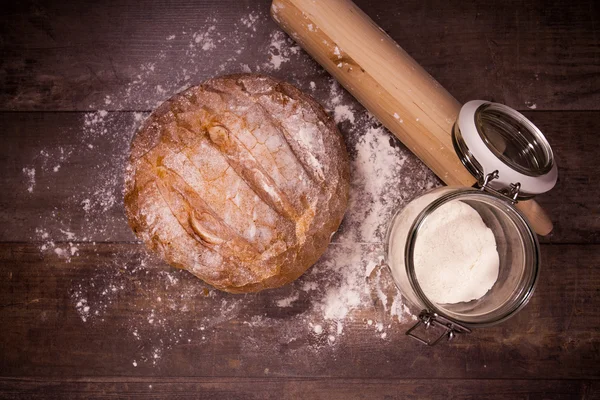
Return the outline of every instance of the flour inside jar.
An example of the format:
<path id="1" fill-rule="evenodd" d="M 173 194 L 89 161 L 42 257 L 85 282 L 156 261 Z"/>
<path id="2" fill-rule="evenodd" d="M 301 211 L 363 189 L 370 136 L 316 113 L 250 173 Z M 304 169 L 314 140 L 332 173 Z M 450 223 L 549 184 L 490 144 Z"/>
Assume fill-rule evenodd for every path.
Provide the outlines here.
<path id="1" fill-rule="evenodd" d="M 419 231 L 414 249 L 414 266 L 417 279 L 425 295 L 432 301 L 439 304 L 450 304 L 475 300 L 484 296 L 497 280 L 499 272 L 499 257 L 493 232 L 486 225 L 477 211 L 462 201 L 451 201 L 441 206 L 428 217 Z"/>

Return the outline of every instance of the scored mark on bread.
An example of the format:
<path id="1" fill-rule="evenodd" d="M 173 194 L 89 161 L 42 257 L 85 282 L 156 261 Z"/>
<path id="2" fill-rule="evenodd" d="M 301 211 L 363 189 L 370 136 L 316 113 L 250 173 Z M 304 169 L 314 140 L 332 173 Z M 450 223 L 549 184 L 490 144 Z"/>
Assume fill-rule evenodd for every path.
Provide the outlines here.
<path id="1" fill-rule="evenodd" d="M 265 170 L 243 143 L 223 125 L 217 122 L 211 122 L 200 127 L 203 131 L 197 132 L 197 127 L 191 124 L 187 121 L 179 118 L 179 114 L 174 114 L 175 118 L 179 121 L 181 128 L 201 137 L 206 136 L 211 144 L 221 152 L 227 162 L 233 169 L 248 185 L 268 206 L 280 215 L 291 221 L 297 220 L 297 213 L 292 204 L 283 190 L 279 189 L 276 183 L 273 179 Z"/>
<path id="2" fill-rule="evenodd" d="M 282 124 L 276 121 L 273 117 L 260 102 L 255 101 L 255 103 L 263 113 L 265 117 L 275 128 L 286 142 L 293 156 L 294 156 L 298 163 L 311 179 L 321 185 L 325 182 L 324 174 L 319 162 L 309 149 L 293 136 L 289 132 Z"/>
<path id="3" fill-rule="evenodd" d="M 313 205 L 302 203 L 302 214 L 297 214 L 291 202 L 287 200 L 285 193 L 279 190 L 273 178 L 267 173 L 244 143 L 227 128 L 209 115 L 216 114 L 202 106 L 203 120 L 213 121 L 194 123 L 187 118 L 180 118 L 186 115 L 176 111 L 185 111 L 171 109 L 175 117 L 186 131 L 197 131 L 199 127 L 205 129 L 208 139 L 225 157 L 228 163 L 258 196 L 275 211 L 295 223 L 296 237 L 300 242 L 304 242 L 305 233 L 314 215 Z M 324 173 L 319 162 L 311 152 L 316 150 L 315 146 L 310 146 L 294 137 L 283 124 L 278 122 L 265 106 L 254 99 L 251 102 L 275 130 L 288 149 L 287 153 L 292 155 L 298 165 L 319 188 L 322 193 L 326 192 L 324 185 Z M 296 100 L 285 94 L 284 98 L 290 101 Z M 237 82 L 242 91 L 246 91 L 246 87 Z M 272 91 L 260 94 L 269 96 Z M 216 88 L 211 88 L 211 92 L 217 92 Z M 227 111 L 227 114 L 240 117 Z M 303 117 L 305 110 L 301 110 Z M 279 168 L 276 162 L 274 167 Z"/>
<path id="4" fill-rule="evenodd" d="M 289 85 L 275 84 L 275 91 L 272 86 L 267 91 L 248 90 L 244 79 L 237 79 L 236 84 L 243 93 L 247 94 L 247 99 L 258 108 L 265 119 L 277 130 L 288 146 L 292 155 L 311 180 L 315 181 L 321 186 L 324 182 L 324 173 L 319 162 L 310 151 L 304 146 L 280 123 L 276 119 L 259 100 L 262 96 L 272 98 L 274 93 L 278 93 L 286 99 L 293 100 L 298 100 L 287 95 Z"/>
<path id="5" fill-rule="evenodd" d="M 248 88 L 244 79 L 237 79 L 235 83 L 241 92 L 245 95 L 243 98 L 248 101 L 249 106 L 254 105 L 268 123 L 276 129 L 290 150 L 291 154 L 305 172 L 309 179 L 321 185 L 324 183 L 324 174 L 317 159 L 310 153 L 310 149 L 293 148 L 290 144 L 288 139 L 294 137 L 287 132 L 286 133 L 288 137 L 282 134 L 281 130 L 284 129 L 267 109 L 257 101 L 257 96 L 272 96 L 274 92 L 286 91 L 287 86 L 275 85 L 275 91 L 272 86 L 265 90 L 260 90 L 261 86 L 253 85 L 251 90 Z M 209 92 L 217 94 L 222 98 L 223 92 L 216 88 L 210 85 L 206 85 L 204 89 Z M 244 121 L 244 116 L 234 113 L 229 110 L 226 114 L 232 115 Z M 206 110 L 212 115 L 218 114 L 205 106 L 201 107 Z M 275 159 L 273 164 L 276 169 L 281 170 Z M 261 80 L 266 81 L 271 80 L 264 76 Z M 285 99 L 297 100 L 286 95 Z M 271 153 L 266 155 L 273 157 Z M 251 134 L 253 130 L 248 130 Z"/>
<path id="6" fill-rule="evenodd" d="M 280 215 L 294 222 L 297 218 L 297 214 L 291 203 L 284 192 L 278 188 L 276 184 L 252 154 L 235 136 L 231 134 L 227 128 L 219 124 L 214 123 L 206 128 L 206 132 L 210 140 L 223 154 L 228 163 L 233 169 L 264 202 Z"/>
<path id="7" fill-rule="evenodd" d="M 252 85 L 252 91 L 248 89 L 243 79 L 239 79 L 235 82 L 238 89 L 243 93 L 244 104 L 255 109 L 276 133 L 281 140 L 281 144 L 285 154 L 290 156 L 308 177 L 308 182 L 315 184 L 315 188 L 323 193 L 327 191 L 324 187 L 325 175 L 320 162 L 310 153 L 316 149 L 304 146 L 288 132 L 282 133 L 285 129 L 265 107 L 257 102 L 255 95 L 266 96 L 271 96 L 275 92 L 271 86 L 268 90 L 260 90 L 260 86 Z M 202 106 L 198 105 L 199 109 L 191 120 L 184 108 L 176 109 L 172 107 L 171 110 L 180 125 L 190 131 L 196 132 L 200 129 L 209 127 L 215 116 L 221 114 L 225 120 L 233 118 L 237 120 L 244 126 L 244 115 L 239 115 L 231 109 L 220 113 L 204 104 Z M 252 156 L 264 174 L 273 181 L 273 187 L 279 190 L 282 195 L 288 197 L 295 197 L 294 193 L 287 193 L 283 188 L 279 189 L 277 176 L 272 174 L 276 172 L 286 181 L 290 178 L 284 178 L 285 174 L 281 171 L 281 167 L 271 152 L 261 153 L 259 157 L 269 157 L 272 161 L 272 167 L 278 171 L 270 172 L 260 163 L 254 153 L 254 147 L 249 148 L 246 141 L 229 131 L 230 135 Z M 290 209 L 294 211 L 295 218 L 290 218 L 283 213 L 281 207 L 277 208 L 273 206 L 273 202 L 266 200 L 264 195 L 256 192 L 254 185 L 249 183 L 253 191 L 258 194 L 260 198 L 279 214 L 289 219 L 295 220 L 299 214 L 306 211 L 302 204 L 295 204 L 289 201 Z M 224 101 L 223 95 L 226 95 L 220 89 L 209 84 L 203 84 L 204 91 L 216 94 Z M 292 88 L 286 90 L 287 86 L 275 85 L 277 91 L 288 93 Z M 225 126 L 221 118 L 213 124 Z M 298 100 L 286 94 L 284 98 L 293 101 Z M 251 129 L 245 130 L 256 138 Z M 263 80 L 270 80 L 266 76 Z M 222 150 L 219 146 L 215 146 L 220 150 Z M 300 212 L 296 207 L 300 206 Z M 265 145 L 257 139 L 260 144 Z"/>
<path id="8" fill-rule="evenodd" d="M 263 201 L 248 184 L 232 167 L 227 161 L 225 156 L 210 140 L 206 134 L 199 135 L 180 125 L 178 125 L 179 134 L 170 138 L 177 142 L 165 141 L 162 146 L 149 156 L 154 161 L 148 161 L 150 166 L 164 166 L 178 173 L 186 183 L 202 196 L 205 202 L 209 203 L 205 196 L 213 199 L 220 194 L 209 189 L 212 181 L 224 181 L 229 170 L 238 179 L 237 184 L 243 184 L 243 192 L 251 192 L 256 200 L 252 200 L 250 212 L 228 195 L 230 190 L 239 194 L 236 189 L 237 185 L 230 185 L 225 187 L 218 185 L 225 194 L 224 200 L 231 204 L 227 206 L 240 212 L 237 218 L 253 218 L 249 232 L 243 224 L 233 224 L 224 219 L 228 225 L 256 246 L 258 251 L 264 251 L 264 246 L 271 246 L 271 239 L 267 237 L 255 237 L 257 230 L 256 222 L 252 212 L 255 207 L 254 201 L 258 201 L 267 207 L 270 212 L 278 216 L 280 215 Z M 207 176 L 207 163 L 213 165 L 222 163 L 226 166 L 220 173 L 213 171 Z M 193 158 L 194 154 L 203 154 L 202 163 L 197 165 L 197 159 Z M 219 157 L 218 161 L 213 157 Z"/>
<path id="9" fill-rule="evenodd" d="M 180 147 L 176 154 L 182 153 L 191 165 L 197 165 L 189 157 L 186 151 L 193 151 L 192 147 L 199 145 L 201 141 L 205 140 L 221 154 L 226 162 L 259 198 L 274 211 L 294 223 L 296 236 L 301 243 L 305 241 L 305 233 L 315 215 L 314 204 L 301 204 L 302 213 L 298 214 L 289 200 L 285 202 L 287 194 L 279 191 L 276 183 L 255 158 L 250 149 L 224 125 L 215 121 L 215 112 L 210 110 L 206 106 L 202 106 L 196 113 L 190 115 L 184 108 L 171 107 L 170 111 L 177 121 L 177 127 L 183 131 L 190 133 L 183 136 L 167 129 L 163 131 L 164 138 L 175 147 Z M 313 156 L 313 165 L 316 169 L 309 168 L 301 160 L 300 154 L 312 156 L 310 148 L 296 140 L 290 132 L 270 114 L 262 104 L 252 102 L 283 140 L 289 152 L 295 157 L 298 166 L 304 170 L 310 178 L 319 182 L 321 191 L 326 191 L 322 184 L 324 180 L 319 161 Z M 196 234 L 203 238 L 211 238 L 215 244 L 221 241 L 210 232 L 203 231 L 201 227 L 197 227 Z M 267 199 L 260 192 L 261 187 L 266 189 Z M 256 177 L 256 171 L 263 175 Z M 305 121 L 304 110 L 301 111 Z M 265 178 L 270 180 L 265 183 Z M 200 130 L 200 134 L 194 132 Z"/>
<path id="10" fill-rule="evenodd" d="M 196 239 L 196 243 L 202 247 L 206 251 L 219 255 L 227 260 L 241 270 L 244 269 L 240 261 L 225 252 L 222 255 L 221 252 L 226 248 L 219 246 L 211 246 L 206 242 L 197 239 L 193 232 L 190 232 L 186 223 L 180 220 L 177 216 L 177 214 L 165 196 L 169 191 L 163 182 L 155 175 L 155 178 L 152 182 L 164 204 L 180 227 L 193 238 Z M 155 247 L 160 249 L 161 253 L 165 256 L 169 254 L 173 250 L 170 245 L 170 242 L 163 242 L 164 236 L 162 240 L 158 235 L 153 235 L 151 240 Z M 197 263 L 190 272 L 194 273 Z M 193 249 L 189 249 L 189 251 L 193 251 Z M 181 266 L 182 269 L 185 266 Z"/>
<path id="11" fill-rule="evenodd" d="M 257 259 L 260 255 L 254 248 L 251 243 L 241 236 L 225 223 L 222 219 L 189 185 L 181 176 L 165 167 L 157 167 L 155 182 L 163 198 L 182 227 L 187 233 L 196 238 L 199 243 L 208 248 L 219 247 L 228 250 L 225 255 L 241 261 Z"/>
<path id="12" fill-rule="evenodd" d="M 288 219 L 296 221 L 298 215 L 284 192 L 278 188 L 275 182 L 270 175 L 268 175 L 264 169 L 252 154 L 227 128 L 222 125 L 213 123 L 207 128 L 207 132 L 210 139 L 223 153 L 231 166 L 242 177 L 261 199 L 265 202 L 281 215 Z"/>

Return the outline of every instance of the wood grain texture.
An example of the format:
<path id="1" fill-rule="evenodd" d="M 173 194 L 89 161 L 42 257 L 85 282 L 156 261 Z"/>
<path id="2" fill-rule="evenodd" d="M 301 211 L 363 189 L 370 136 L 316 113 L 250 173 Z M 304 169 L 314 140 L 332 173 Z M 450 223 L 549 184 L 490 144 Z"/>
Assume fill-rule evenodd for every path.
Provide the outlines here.
<path id="1" fill-rule="evenodd" d="M 0 63 L 0 110 L 81 110 L 116 107 L 105 104 L 106 95 L 117 99 L 122 89 L 136 80 L 142 65 L 154 61 L 159 53 L 164 52 L 164 61 L 159 67 L 167 73 L 188 60 L 187 54 L 192 36 L 208 18 L 217 17 L 218 30 L 233 31 L 241 18 L 252 10 L 259 10 L 265 17 L 253 38 L 244 39 L 235 46 L 220 45 L 207 57 L 197 56 L 202 65 L 197 70 L 190 65 L 190 81 L 199 82 L 215 74 L 224 60 L 236 56 L 236 62 L 228 64 L 228 72 L 238 72 L 240 63 L 268 62 L 268 34 L 276 29 L 275 23 L 266 18 L 271 1 L 251 2 L 226 1 L 186 2 L 126 1 L 111 3 L 68 1 L 61 2 L 28 0 L 4 6 L 4 17 L 0 26 L 2 59 Z M 461 102 L 479 98 L 494 100 L 520 110 L 536 104 L 538 110 L 597 110 L 600 104 L 599 81 L 598 5 L 593 2 L 582 3 L 536 0 L 520 2 L 436 1 L 424 2 L 417 0 L 398 2 L 362 0 L 355 2 L 451 93 Z M 165 84 L 164 74 L 148 77 L 140 93 L 121 102 L 120 109 L 150 109 L 161 97 L 154 88 Z M 273 72 L 279 78 L 296 77 L 309 80 L 320 74 L 306 54 L 304 61 Z M 174 89 L 186 84 L 183 76 L 170 77 Z M 239 48 L 247 49 L 239 56 L 234 52 Z M 174 33 L 177 37 L 170 42 L 165 39 Z"/>
<path id="2" fill-rule="evenodd" d="M 548 137 L 559 163 L 559 183 L 552 192 L 536 198 L 556 222 L 553 234 L 543 239 L 541 281 L 529 305 L 513 319 L 434 349 L 425 348 L 403 336 L 410 322 L 391 319 L 371 285 L 372 305 L 355 311 L 334 345 L 312 334 L 309 323 L 319 320 L 318 297 L 301 289 L 304 282 L 323 284 L 337 275 L 325 265 L 328 256 L 292 286 L 239 299 L 214 291 L 183 271 L 177 272 L 148 254 L 127 227 L 121 202 L 122 167 L 133 131 L 149 110 L 178 90 L 218 74 L 244 71 L 246 64 L 311 91 L 321 103 L 331 98 L 329 75 L 301 50 L 278 69 L 269 66 L 276 24 L 267 16 L 271 0 L 140 1 L 98 2 L 28 0 L 2 4 L 0 16 L 0 384 L 0 399 L 66 398 L 343 399 L 448 398 L 475 399 L 600 399 L 599 377 L 600 197 L 597 151 L 600 114 L 600 58 L 598 6 L 595 2 L 526 1 L 356 0 L 357 4 L 460 102 L 478 98 L 503 102 L 525 113 Z M 340 240 L 356 227 L 346 220 L 330 251 L 382 252 L 381 241 Z M 415 197 L 437 181 L 412 155 L 403 171 L 414 180 L 405 190 Z M 196 38 L 214 24 L 218 46 L 207 52 L 198 50 Z M 366 322 L 370 319 L 386 322 L 386 338 Z M 346 121 L 340 125 L 348 143 L 358 140 Z M 283 309 L 277 302 L 297 293 L 299 298 Z M 252 13 L 259 18 L 253 29 L 241 21 Z M 23 168 L 35 169 L 34 187 Z M 406 203 L 404 199 L 394 201 L 394 208 Z"/>
<path id="3" fill-rule="evenodd" d="M 239 399 L 295 400 L 300 399 L 347 400 L 372 399 L 437 399 L 444 400 L 450 398 L 486 400 L 514 399 L 543 400 L 575 399 L 598 399 L 596 381 L 576 380 L 452 380 L 446 381 L 432 380 L 335 379 L 329 378 L 319 379 L 301 378 L 279 379 L 275 377 L 233 379 L 229 378 L 108 378 L 63 380 L 43 378 L 0 378 L 0 397 L 7 399 L 61 399 L 68 396 L 69 399 L 104 399 L 121 398 L 124 392 L 130 398 L 153 399 Z"/>
<path id="4" fill-rule="evenodd" d="M 285 31 L 363 105 L 448 185 L 472 186 L 477 181 L 463 165 L 454 150 L 451 135 L 452 127 L 458 116 L 461 104 L 403 50 L 350 0 L 334 0 L 324 3 L 318 3 L 307 0 L 277 0 L 272 3 L 271 13 L 280 26 Z"/>
<path id="5" fill-rule="evenodd" d="M 600 324 L 600 273 L 596 267 L 600 262 L 600 247 L 596 245 L 542 245 L 543 265 L 540 281 L 532 300 L 523 311 L 499 326 L 478 330 L 469 336 L 432 348 L 424 347 L 403 335 L 412 321 L 399 322 L 382 312 L 382 305 L 356 310 L 334 346 L 324 345 L 311 332 L 309 321 L 319 321 L 318 297 L 301 291 L 302 284 L 312 279 L 309 273 L 291 285 L 266 293 L 246 294 L 235 313 L 224 312 L 222 302 L 231 300 L 231 295 L 212 290 L 204 291 L 205 286 L 185 271 L 174 273 L 178 283 L 174 287 L 163 275 L 172 268 L 151 257 L 143 257 L 146 252 L 140 244 L 79 245 L 79 254 L 68 263 L 51 252 L 41 254 L 37 245 L 1 244 L 0 249 L 0 319 L 3 323 L 3 333 L 0 337 L 0 376 L 176 376 L 219 377 L 279 376 L 415 379 L 433 378 L 480 379 L 596 379 L 600 350 L 597 328 Z M 369 318 L 391 326 L 384 341 L 366 322 Z M 279 308 L 276 301 L 296 293 L 302 295 L 291 307 Z M 320 274 L 319 281 L 323 282 L 338 273 L 333 269 Z M 161 347 L 159 364 L 152 361 L 153 348 Z M 84 313 L 79 299 L 92 308 Z M 263 321 L 257 325 L 244 323 L 257 318 Z M 324 270 L 323 263 L 312 268 Z M 115 286 L 119 289 L 112 294 L 110 289 Z M 141 258 L 145 267 L 139 268 Z"/>
<path id="6" fill-rule="evenodd" d="M 136 239 L 127 225 L 122 204 L 123 169 L 128 152 L 130 138 L 139 122 L 131 112 L 107 113 L 105 120 L 91 131 L 85 130 L 86 113 L 0 113 L 0 130 L 3 134 L 3 145 L 0 149 L 0 162 L 7 172 L 0 176 L 0 184 L 5 190 L 0 193 L 0 241 L 26 241 L 37 238 L 35 229 L 43 225 L 55 241 L 64 238 L 59 229 L 71 229 L 79 240 L 84 237 L 90 241 L 131 241 Z M 600 112 L 547 112 L 524 112 L 546 135 L 554 150 L 559 168 L 559 181 L 553 190 L 537 198 L 553 219 L 555 229 L 551 235 L 539 239 L 547 243 L 598 243 L 600 239 L 600 205 L 597 191 L 589 188 L 594 187 L 594 177 L 600 176 L 600 164 L 595 161 L 597 140 L 593 133 L 600 130 Z M 101 193 L 117 200 L 117 204 L 106 211 L 99 203 L 86 213 L 80 200 L 97 198 L 98 183 L 105 183 L 107 193 Z M 32 193 L 28 192 L 28 178 L 21 170 L 25 167 L 36 168 L 36 185 Z M 359 139 L 342 130 L 349 148 Z M 52 171 L 61 157 L 61 150 L 64 155 L 57 172 Z M 410 154 L 409 162 L 416 163 L 416 158 Z M 60 219 L 52 215 L 60 209 Z M 390 135 L 396 146 L 402 145 Z M 108 127 L 110 132 L 99 134 Z"/>
<path id="7" fill-rule="evenodd" d="M 452 131 L 461 107 L 460 103 L 449 93 L 351 0 L 335 0 L 319 3 L 308 0 L 274 0 L 271 7 L 272 18 L 309 54 L 339 82 L 392 133 L 435 173 L 446 185 L 473 186 L 477 180 L 464 166 L 460 160 L 453 145 Z M 539 235 L 546 236 L 553 230 L 553 225 L 548 215 L 534 199 L 519 202 L 517 207 L 527 218 L 531 227 Z"/>

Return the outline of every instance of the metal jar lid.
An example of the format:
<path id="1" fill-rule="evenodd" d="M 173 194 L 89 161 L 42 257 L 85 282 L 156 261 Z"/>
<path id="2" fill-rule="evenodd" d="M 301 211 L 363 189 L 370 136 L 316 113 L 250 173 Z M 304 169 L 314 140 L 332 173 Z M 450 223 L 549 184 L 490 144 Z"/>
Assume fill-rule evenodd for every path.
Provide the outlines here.
<path id="1" fill-rule="evenodd" d="M 456 152 L 464 165 L 478 180 L 481 185 L 486 185 L 516 200 L 528 198 L 548 191 L 555 186 L 557 179 L 557 168 L 551 147 L 542 133 L 535 125 L 519 112 L 505 105 L 481 100 L 473 100 L 463 105 L 453 129 L 453 140 Z"/>

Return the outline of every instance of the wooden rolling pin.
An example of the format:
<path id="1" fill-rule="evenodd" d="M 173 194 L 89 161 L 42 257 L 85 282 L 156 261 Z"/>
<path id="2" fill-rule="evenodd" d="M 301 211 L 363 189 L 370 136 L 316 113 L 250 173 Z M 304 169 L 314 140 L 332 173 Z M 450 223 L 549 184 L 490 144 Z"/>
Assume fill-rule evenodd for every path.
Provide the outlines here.
<path id="1" fill-rule="evenodd" d="M 393 133 L 448 185 L 473 186 L 477 181 L 461 163 L 452 145 L 451 130 L 462 105 L 450 94 L 391 38 L 350 0 L 272 0 L 271 14 L 275 21 Z M 526 215 L 531 225 L 538 234 L 545 235 L 552 231 L 552 223 L 542 208 L 533 200 L 517 202 L 517 207 Z"/>

